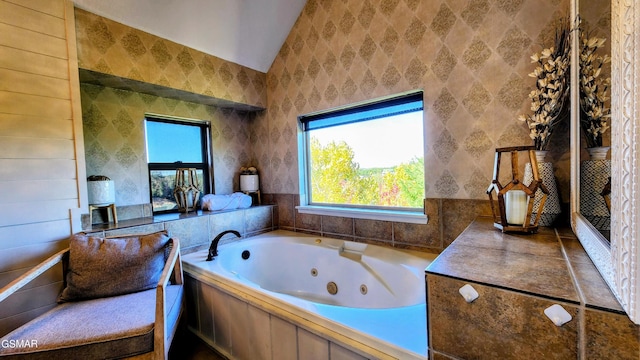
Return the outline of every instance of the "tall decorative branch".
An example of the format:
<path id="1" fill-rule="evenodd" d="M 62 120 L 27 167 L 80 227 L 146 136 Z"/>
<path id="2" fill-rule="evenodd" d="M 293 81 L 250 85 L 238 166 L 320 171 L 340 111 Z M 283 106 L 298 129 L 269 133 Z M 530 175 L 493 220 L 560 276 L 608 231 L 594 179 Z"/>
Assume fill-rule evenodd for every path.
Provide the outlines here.
<path id="1" fill-rule="evenodd" d="M 530 131 L 530 136 L 537 150 L 546 150 L 553 130 L 567 113 L 570 83 L 570 34 L 569 21 L 565 18 L 556 30 L 554 46 L 544 49 L 540 53 L 536 53 L 531 56 L 532 63 L 538 64 L 529 76 L 536 79 L 536 89 L 529 94 L 533 114 L 520 115 L 519 119 L 527 124 Z"/>
<path id="2" fill-rule="evenodd" d="M 588 148 L 603 146 L 603 141 L 602 136 L 609 128 L 607 120 L 610 116 L 611 109 L 607 106 L 608 96 L 608 90 L 610 83 L 610 77 L 601 76 L 603 65 L 610 62 L 610 58 L 607 54 L 601 55 L 596 52 L 604 45 L 606 38 L 590 37 L 586 32 L 581 30 L 580 33 L 580 56 L 579 60 L 580 76 L 580 102 L 581 112 L 580 116 L 581 128 L 583 131 Z"/>

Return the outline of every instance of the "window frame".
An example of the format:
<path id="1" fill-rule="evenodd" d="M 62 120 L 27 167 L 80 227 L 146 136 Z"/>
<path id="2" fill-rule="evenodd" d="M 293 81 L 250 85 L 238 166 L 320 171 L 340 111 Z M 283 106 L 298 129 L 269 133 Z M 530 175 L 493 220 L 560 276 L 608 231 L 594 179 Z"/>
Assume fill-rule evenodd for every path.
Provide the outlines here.
<path id="1" fill-rule="evenodd" d="M 295 207 L 300 213 L 320 215 L 349 217 L 367 219 L 425 224 L 429 221 L 426 212 L 426 164 L 425 168 L 425 187 L 424 192 L 425 196 L 421 208 L 358 205 L 350 204 L 331 204 L 311 202 L 310 161 L 310 145 L 309 128 L 308 123 L 313 122 L 317 118 L 325 119 L 330 118 L 332 114 L 347 114 L 357 112 L 358 109 L 367 109 L 371 107 L 384 107 L 385 103 L 393 104 L 396 100 L 404 98 L 420 98 L 422 105 L 421 109 L 412 111 L 422 111 L 423 143 L 423 154 L 426 153 L 426 140 L 424 106 L 424 91 L 420 89 L 365 101 L 330 109 L 298 116 L 298 145 L 300 205 Z M 391 117 L 397 113 L 378 117 L 357 121 L 368 121 L 377 118 Z M 355 122 L 356 121 L 342 123 L 338 126 Z"/>
<path id="2" fill-rule="evenodd" d="M 164 210 L 156 211 L 153 206 L 152 183 L 152 179 L 151 175 L 152 171 L 168 171 L 172 170 L 175 172 L 179 168 L 194 168 L 197 170 L 202 170 L 203 175 L 201 196 L 213 192 L 213 185 L 211 179 L 213 179 L 212 168 L 212 162 L 210 132 L 210 124 L 208 121 L 193 119 L 175 117 L 146 113 L 144 121 L 145 131 L 145 141 L 147 160 L 147 172 L 149 183 L 149 197 L 153 215 L 172 213 L 177 213 L 179 209 Z M 199 127 L 200 131 L 200 139 L 202 146 L 202 158 L 203 162 L 183 162 L 179 161 L 171 163 L 157 162 L 150 162 L 149 146 L 147 126 L 147 121 Z"/>

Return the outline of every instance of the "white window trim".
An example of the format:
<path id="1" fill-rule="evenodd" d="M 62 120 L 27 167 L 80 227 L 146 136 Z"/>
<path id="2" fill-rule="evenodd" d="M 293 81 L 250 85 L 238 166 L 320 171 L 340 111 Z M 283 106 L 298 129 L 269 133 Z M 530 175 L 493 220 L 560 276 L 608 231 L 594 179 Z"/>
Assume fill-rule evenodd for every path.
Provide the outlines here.
<path id="1" fill-rule="evenodd" d="M 428 224 L 428 215 L 418 212 L 383 210 L 379 210 L 356 208 L 346 208 L 326 206 L 301 205 L 294 208 L 300 213 L 328 216 L 347 217 L 351 218 L 375 220 L 409 223 L 420 224 Z"/>

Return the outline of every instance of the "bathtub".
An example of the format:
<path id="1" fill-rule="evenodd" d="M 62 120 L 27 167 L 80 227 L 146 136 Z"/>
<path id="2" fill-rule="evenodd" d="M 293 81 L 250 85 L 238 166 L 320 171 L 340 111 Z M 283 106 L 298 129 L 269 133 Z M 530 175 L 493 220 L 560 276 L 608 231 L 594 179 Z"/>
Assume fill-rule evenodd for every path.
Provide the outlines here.
<path id="1" fill-rule="evenodd" d="M 314 357 L 325 350 L 333 354 L 343 352 L 351 354 L 345 358 L 374 358 L 427 359 L 426 312 L 424 270 L 436 256 L 432 254 L 416 254 L 378 246 L 280 230 L 220 245 L 218 250 L 219 254 L 213 261 L 206 262 L 207 250 L 187 254 L 182 257 L 190 300 L 188 306 L 195 308 L 189 318 L 189 328 L 218 351 L 231 358 L 281 358 L 286 351 L 297 353 L 294 358 L 306 359 L 305 351 L 313 351 Z"/>

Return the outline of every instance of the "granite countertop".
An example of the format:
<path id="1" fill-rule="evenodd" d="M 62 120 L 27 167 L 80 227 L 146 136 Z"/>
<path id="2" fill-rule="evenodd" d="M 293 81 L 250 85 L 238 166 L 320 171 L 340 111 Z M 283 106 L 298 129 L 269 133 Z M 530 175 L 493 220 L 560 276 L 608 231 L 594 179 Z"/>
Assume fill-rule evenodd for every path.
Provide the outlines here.
<path id="1" fill-rule="evenodd" d="M 445 276 L 563 301 L 616 312 L 623 312 L 622 308 L 573 233 L 566 229 L 542 228 L 535 234 L 503 233 L 493 226 L 493 219 L 489 217 L 479 217 L 448 247 L 426 268 L 426 273 Z"/>

